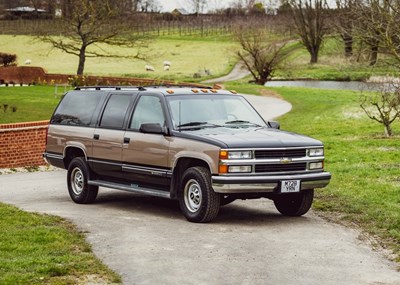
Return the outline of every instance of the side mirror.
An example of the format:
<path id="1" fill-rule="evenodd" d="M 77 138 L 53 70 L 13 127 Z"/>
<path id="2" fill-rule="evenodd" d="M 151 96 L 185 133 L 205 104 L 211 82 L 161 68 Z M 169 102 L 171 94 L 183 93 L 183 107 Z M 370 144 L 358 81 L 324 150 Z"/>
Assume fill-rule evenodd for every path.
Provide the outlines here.
<path id="1" fill-rule="evenodd" d="M 271 128 L 276 129 L 280 129 L 280 125 L 279 122 L 273 121 L 269 121 L 268 124 Z"/>
<path id="2" fill-rule="evenodd" d="M 144 133 L 159 134 L 165 134 L 163 127 L 158 123 L 145 123 L 140 125 L 140 132 Z"/>

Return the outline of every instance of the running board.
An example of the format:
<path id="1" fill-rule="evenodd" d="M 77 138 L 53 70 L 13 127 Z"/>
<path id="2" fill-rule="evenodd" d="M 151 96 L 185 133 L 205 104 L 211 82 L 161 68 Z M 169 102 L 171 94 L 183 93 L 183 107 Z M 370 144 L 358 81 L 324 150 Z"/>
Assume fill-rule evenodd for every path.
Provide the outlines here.
<path id="1" fill-rule="evenodd" d="M 126 191 L 153 196 L 170 199 L 170 193 L 166 191 L 152 189 L 150 188 L 141 187 L 137 185 L 124 185 L 116 183 L 108 182 L 100 180 L 89 180 L 88 183 L 90 185 L 99 186 L 109 188 Z"/>

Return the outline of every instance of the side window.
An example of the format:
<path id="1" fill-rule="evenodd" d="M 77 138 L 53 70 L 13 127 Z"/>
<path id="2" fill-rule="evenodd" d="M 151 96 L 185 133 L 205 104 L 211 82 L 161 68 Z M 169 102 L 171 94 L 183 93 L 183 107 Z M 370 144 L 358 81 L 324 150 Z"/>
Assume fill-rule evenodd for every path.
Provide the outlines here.
<path id="1" fill-rule="evenodd" d="M 165 120 L 160 99 L 154 96 L 147 96 L 145 95 L 140 98 L 135 109 L 130 125 L 130 129 L 139 129 L 142 123 L 158 123 L 162 126 L 164 126 Z"/>
<path id="2" fill-rule="evenodd" d="M 123 94 L 125 95 L 111 95 L 104 110 L 100 123 L 100 127 L 107 128 L 114 128 L 119 129 L 123 127 L 123 124 L 126 113 L 129 106 L 131 96 Z"/>
<path id="3" fill-rule="evenodd" d="M 93 114 L 97 106 L 102 100 L 103 93 L 102 95 L 97 92 L 77 92 L 73 91 L 66 94 L 64 98 L 60 104 L 51 120 L 51 123 L 58 124 L 68 125 L 83 126 L 89 126 L 92 120 Z"/>

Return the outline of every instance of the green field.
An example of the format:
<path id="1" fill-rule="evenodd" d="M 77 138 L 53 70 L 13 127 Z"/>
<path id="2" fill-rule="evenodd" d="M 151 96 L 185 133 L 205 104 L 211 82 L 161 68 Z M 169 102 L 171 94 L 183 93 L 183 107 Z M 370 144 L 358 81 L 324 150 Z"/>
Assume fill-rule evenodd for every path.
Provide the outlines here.
<path id="1" fill-rule="evenodd" d="M 60 285 L 65 284 L 108 284 L 121 282 L 120 277 L 105 266 L 92 252 L 91 247 L 85 240 L 84 234 L 78 231 L 76 227 L 69 222 L 57 217 L 24 212 L 14 207 L 0 203 L 0 284 L 4 285 L 27 284 L 33 285 L 48 284 Z"/>
<path id="2" fill-rule="evenodd" d="M 224 74 L 230 70 L 235 62 L 233 54 L 235 50 L 235 44 L 226 40 L 220 40 L 209 38 L 196 38 L 160 37 L 150 41 L 147 51 L 148 55 L 148 62 L 138 60 L 118 58 L 87 58 L 85 74 L 122 76 L 172 79 L 176 80 L 183 79 L 189 80 L 193 78 L 193 74 L 206 69 L 210 70 L 216 76 Z M 32 66 L 39 66 L 44 68 L 50 73 L 75 74 L 78 64 L 78 57 L 61 52 L 60 50 L 52 49 L 50 44 L 43 43 L 30 36 L 20 36 L 0 35 L 0 52 L 17 53 L 19 65 L 24 65 L 25 60 L 32 59 Z M 107 47 L 112 49 L 112 53 L 119 54 L 134 54 L 136 51 L 121 48 L 111 47 Z M 163 71 L 163 61 L 171 61 L 171 69 L 168 71 Z M 155 68 L 155 72 L 145 72 L 145 64 L 151 65 Z"/>
<path id="3" fill-rule="evenodd" d="M 0 124 L 9 123 L 25 122 L 43 120 L 49 120 L 60 99 L 60 95 L 55 95 L 55 87 L 43 86 L 31 86 L 29 87 L 4 87 L 0 88 Z M 17 108 L 13 113 L 13 107 Z M 6 109 L 3 105 L 7 105 Z"/>

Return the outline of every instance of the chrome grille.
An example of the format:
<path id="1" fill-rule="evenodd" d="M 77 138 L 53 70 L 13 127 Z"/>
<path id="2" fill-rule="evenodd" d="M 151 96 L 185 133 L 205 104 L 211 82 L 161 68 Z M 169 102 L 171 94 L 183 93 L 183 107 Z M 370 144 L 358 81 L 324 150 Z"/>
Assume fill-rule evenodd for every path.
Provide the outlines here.
<path id="1" fill-rule="evenodd" d="M 255 158 L 258 159 L 279 158 L 296 158 L 305 157 L 306 155 L 306 149 L 282 149 L 280 150 L 255 150 Z"/>
<path id="2" fill-rule="evenodd" d="M 300 171 L 306 171 L 307 165 L 307 163 L 293 163 L 289 164 L 263 164 L 255 165 L 255 173 L 275 172 L 281 172 Z"/>

